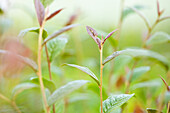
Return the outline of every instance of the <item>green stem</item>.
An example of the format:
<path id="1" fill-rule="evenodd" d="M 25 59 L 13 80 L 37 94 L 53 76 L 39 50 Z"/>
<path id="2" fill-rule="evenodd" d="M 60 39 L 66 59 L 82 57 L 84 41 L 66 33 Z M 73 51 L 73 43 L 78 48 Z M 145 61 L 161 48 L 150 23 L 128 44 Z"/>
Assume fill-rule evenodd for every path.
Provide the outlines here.
<path id="1" fill-rule="evenodd" d="M 44 103 L 46 110 L 47 113 L 50 113 L 50 109 L 49 109 L 46 97 L 45 90 L 42 77 L 41 62 L 41 58 L 42 46 L 41 41 L 42 43 L 42 36 L 45 23 L 45 20 L 39 30 L 39 34 L 38 49 L 38 60 L 37 58 L 38 62 L 38 70 L 37 74 L 39 78 L 39 81 L 41 90 Z"/>
<path id="2" fill-rule="evenodd" d="M 45 48 L 47 60 L 48 65 L 49 77 L 51 81 L 52 79 L 51 68 L 51 64 L 48 52 L 47 44 L 45 42 Z M 53 104 L 53 113 L 55 113 L 55 104 Z"/>
<path id="3" fill-rule="evenodd" d="M 101 109 L 101 113 L 103 113 L 103 106 L 102 93 L 102 80 L 103 70 L 104 64 L 103 66 L 102 62 L 103 48 L 103 44 L 101 44 L 100 55 L 100 88 L 99 86 L 100 90 L 100 95 Z"/>

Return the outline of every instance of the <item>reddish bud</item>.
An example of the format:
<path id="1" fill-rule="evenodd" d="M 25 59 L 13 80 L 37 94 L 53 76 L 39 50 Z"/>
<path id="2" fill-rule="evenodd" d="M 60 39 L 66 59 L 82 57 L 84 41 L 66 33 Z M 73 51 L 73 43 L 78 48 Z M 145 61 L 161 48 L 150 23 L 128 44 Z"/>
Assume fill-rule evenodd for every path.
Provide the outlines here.
<path id="1" fill-rule="evenodd" d="M 88 33 L 94 40 L 97 44 L 99 48 L 100 50 L 101 48 L 101 40 L 97 37 L 98 35 L 98 33 L 92 28 L 88 26 L 86 26 L 87 31 Z"/>
<path id="2" fill-rule="evenodd" d="M 63 8 L 58 10 L 57 10 L 51 14 L 51 15 L 46 18 L 46 21 L 52 18 L 58 14 L 63 10 Z"/>
<path id="3" fill-rule="evenodd" d="M 35 3 L 35 7 L 38 20 L 38 21 L 40 25 L 41 27 L 44 20 L 45 16 L 45 11 L 44 7 L 40 1 L 41 0 L 35 0 L 34 3 Z"/>
<path id="4" fill-rule="evenodd" d="M 108 34 L 102 43 L 104 44 L 107 39 L 115 32 L 119 29 L 117 29 Z"/>

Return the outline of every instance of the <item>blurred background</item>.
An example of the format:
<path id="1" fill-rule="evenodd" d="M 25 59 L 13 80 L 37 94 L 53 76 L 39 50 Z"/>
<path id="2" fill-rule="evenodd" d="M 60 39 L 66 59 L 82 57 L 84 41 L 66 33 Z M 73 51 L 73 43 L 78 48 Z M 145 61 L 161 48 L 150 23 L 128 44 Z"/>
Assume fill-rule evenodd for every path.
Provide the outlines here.
<path id="1" fill-rule="evenodd" d="M 65 26 L 73 15 L 75 17 L 75 21 L 73 22 L 81 25 L 64 34 L 68 36 L 68 42 L 64 50 L 56 57 L 54 62 L 52 62 L 52 72 L 53 80 L 57 88 L 71 81 L 80 79 L 91 80 L 90 84 L 73 93 L 60 102 L 56 104 L 58 112 L 56 113 L 98 113 L 100 105 L 99 92 L 97 85 L 86 75 L 82 72 L 71 67 L 61 66 L 64 63 L 76 64 L 89 67 L 97 76 L 99 79 L 99 51 L 97 46 L 91 37 L 87 33 L 85 26 L 90 26 L 99 32 L 100 36 L 110 32 L 119 27 L 119 23 L 121 14 L 121 0 L 56 0 L 48 7 L 51 13 L 58 9 L 63 8 L 65 9 L 54 18 L 47 22 L 45 28 L 49 35 Z M 36 62 L 37 56 L 38 38 L 38 34 L 32 32 L 25 35 L 23 39 L 19 39 L 18 36 L 21 30 L 33 27 L 39 27 L 38 23 L 33 0 L 0 0 L 0 49 L 5 49 L 32 59 Z M 147 86 L 154 84 L 152 88 L 140 88 L 131 92 L 136 94 L 136 98 L 131 99 L 126 108 L 127 113 L 145 113 L 146 108 L 157 108 L 158 104 L 159 96 L 164 94 L 165 90 L 164 84 L 163 84 L 158 75 L 162 75 L 164 78 L 168 78 L 170 74 L 167 70 L 157 63 L 154 63 L 145 59 L 141 59 L 138 63 L 136 67 L 145 66 L 149 66 L 149 71 L 143 74 L 141 78 L 134 82 L 132 85 L 141 82 L 150 81 Z M 115 51 L 115 44 L 118 50 L 122 50 L 128 48 L 142 48 L 142 43 L 147 33 L 147 28 L 144 22 L 137 14 L 133 13 L 125 18 L 119 31 L 120 33 L 119 43 L 113 41 L 107 41 L 104 47 L 104 59 Z M 9 56 L 0 55 L 0 93 L 1 93 L 10 98 L 12 90 L 18 84 L 29 81 L 31 77 L 37 76 L 30 68 L 19 62 L 12 56 L 8 55 Z M 108 63 L 104 69 L 104 100 L 111 94 L 117 94 L 124 93 L 125 87 L 125 79 L 128 72 L 132 67 L 134 62 L 130 56 L 120 56 L 110 63 Z M 17 96 L 17 105 L 22 106 L 19 108 L 28 113 L 39 113 L 42 109 L 42 104 L 39 90 L 31 89 L 23 92 Z M 156 21 L 157 15 L 157 4 L 156 0 L 124 0 L 124 8 L 136 6 L 141 6 L 144 8 L 140 11 L 144 13 L 152 25 Z M 164 56 L 170 61 L 170 45 L 168 42 L 163 44 L 158 44 L 150 47 L 150 50 L 157 52 Z M 170 35 L 170 19 L 160 22 L 152 32 L 163 31 Z M 170 15 L 170 0 L 159 0 L 160 5 L 160 9 L 164 9 L 165 11 L 162 17 Z M 12 113 L 12 108 L 0 98 L 0 113 Z M 45 53 L 43 53 L 42 65 L 44 78 L 49 78 Z M 119 33 L 115 33 L 111 38 L 117 37 Z M 166 111 L 166 106 L 164 106 L 162 110 Z M 169 84 L 170 80 L 166 79 Z M 113 62 L 115 66 L 112 66 Z"/>

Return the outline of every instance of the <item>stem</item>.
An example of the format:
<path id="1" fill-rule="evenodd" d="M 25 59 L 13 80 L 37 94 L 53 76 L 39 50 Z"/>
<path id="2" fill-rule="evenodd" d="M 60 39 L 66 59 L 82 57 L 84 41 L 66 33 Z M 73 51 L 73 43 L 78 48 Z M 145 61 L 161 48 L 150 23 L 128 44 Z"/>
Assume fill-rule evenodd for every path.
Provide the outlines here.
<path id="1" fill-rule="evenodd" d="M 100 88 L 99 86 L 100 90 L 100 95 L 101 109 L 101 113 L 103 113 L 103 107 L 102 94 L 102 80 L 103 70 L 104 64 L 103 66 L 102 62 L 103 48 L 103 44 L 101 44 L 100 55 Z"/>
<path id="2" fill-rule="evenodd" d="M 146 46 L 146 42 L 150 37 L 151 34 L 153 30 L 160 21 L 160 16 L 158 14 L 157 20 L 155 22 L 152 26 L 153 27 L 148 28 L 148 33 L 145 39 L 144 40 L 143 48 L 148 48 Z"/>
<path id="3" fill-rule="evenodd" d="M 50 80 L 52 80 L 51 69 L 51 63 L 49 58 L 47 45 L 45 42 L 45 50 L 47 58 L 48 67 L 49 75 Z M 53 104 L 53 113 L 55 113 L 55 104 Z"/>
<path id="4" fill-rule="evenodd" d="M 50 80 L 52 80 L 51 69 L 51 64 L 48 53 L 48 49 L 46 43 L 45 44 L 45 49 L 47 60 L 48 66 L 49 76 Z"/>
<path id="5" fill-rule="evenodd" d="M 40 86 L 42 94 L 43 100 L 45 105 L 46 111 L 48 113 L 50 112 L 50 110 L 48 106 L 46 96 L 43 82 L 42 77 L 41 62 L 41 58 L 42 46 L 41 41 L 42 43 L 42 35 L 45 22 L 44 20 L 43 23 L 39 30 L 39 34 L 38 49 L 38 70 L 37 74 L 39 78 Z"/>
<path id="6" fill-rule="evenodd" d="M 12 101 L 6 97 L 4 95 L 0 94 L 0 98 L 11 104 L 17 112 L 18 113 L 22 113 L 16 104 L 15 101 Z"/>
<path id="7" fill-rule="evenodd" d="M 131 70 L 131 73 L 129 79 L 127 81 L 126 93 L 129 93 L 129 89 L 132 78 L 133 76 L 135 66 L 136 68 L 137 62 L 136 60 Z"/>

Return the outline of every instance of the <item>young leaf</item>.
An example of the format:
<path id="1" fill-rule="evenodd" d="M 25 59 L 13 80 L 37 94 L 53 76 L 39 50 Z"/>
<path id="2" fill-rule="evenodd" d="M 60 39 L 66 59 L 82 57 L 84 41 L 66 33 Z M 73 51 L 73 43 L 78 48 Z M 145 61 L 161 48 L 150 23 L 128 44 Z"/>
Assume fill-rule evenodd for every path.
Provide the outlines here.
<path id="1" fill-rule="evenodd" d="M 33 28 L 28 28 L 23 30 L 19 33 L 18 37 L 22 37 L 21 38 L 25 36 L 27 34 L 25 33 L 32 32 L 39 33 L 39 27 L 31 27 Z M 48 35 L 48 34 L 46 30 L 44 28 L 42 36 L 44 40 Z"/>
<path id="2" fill-rule="evenodd" d="M 158 109 L 147 108 L 148 113 L 164 113 L 157 110 Z"/>
<path id="3" fill-rule="evenodd" d="M 134 12 L 131 8 L 128 7 L 123 10 L 122 20 L 123 20 L 131 14 L 135 13 Z M 138 5 L 134 6 L 133 7 L 138 10 L 144 9 L 144 6 Z"/>
<path id="4" fill-rule="evenodd" d="M 44 7 L 46 7 L 50 5 L 54 0 L 40 0 Z"/>
<path id="5" fill-rule="evenodd" d="M 48 105 L 50 106 L 54 104 L 56 102 L 69 94 L 74 91 L 78 89 L 82 86 L 89 82 L 90 81 L 82 80 L 78 80 L 70 82 L 69 83 L 65 85 L 54 91 L 52 95 L 48 98 Z"/>
<path id="6" fill-rule="evenodd" d="M 65 32 L 73 28 L 78 26 L 78 24 L 74 24 L 67 26 L 55 32 L 51 35 L 47 37 L 44 41 L 42 45 L 43 45 L 48 42 L 48 41 L 53 39 L 54 38 L 58 36 L 64 32 Z"/>
<path id="7" fill-rule="evenodd" d="M 43 20 L 44 22 L 45 15 L 45 11 L 44 7 L 40 1 L 41 0 L 34 0 L 35 7 L 37 16 L 40 26 L 42 26 Z M 47 0 L 47 1 L 48 1 L 49 0 Z"/>
<path id="8" fill-rule="evenodd" d="M 61 38 L 57 38 L 50 40 L 47 44 L 47 45 L 49 56 L 50 61 L 53 61 L 55 57 L 57 57 L 60 53 L 65 47 L 68 41 L 67 38 L 65 38 L 59 37 Z"/>
<path id="9" fill-rule="evenodd" d="M 157 0 L 157 13 L 160 17 L 160 12 L 159 1 Z"/>
<path id="10" fill-rule="evenodd" d="M 134 81 L 144 74 L 150 70 L 150 67 L 148 66 L 142 66 L 144 67 L 139 67 L 134 69 L 131 81 L 132 83 Z M 129 72 L 127 75 L 127 78 L 128 80 L 132 72 Z"/>
<path id="11" fill-rule="evenodd" d="M 45 79 L 46 78 L 43 78 L 43 82 L 45 87 L 49 89 L 51 93 L 55 91 L 56 89 L 56 87 L 53 81 Z M 30 79 L 32 83 L 37 84 L 39 84 L 39 80 L 38 77 L 33 77 Z"/>
<path id="12" fill-rule="evenodd" d="M 170 37 L 167 33 L 163 32 L 157 32 L 149 38 L 146 43 L 148 45 L 160 44 L 161 43 L 170 42 Z"/>
<path id="13" fill-rule="evenodd" d="M 139 83 L 138 83 L 134 85 L 130 88 L 131 92 L 133 90 L 135 90 L 139 88 L 153 87 L 160 87 L 161 85 L 161 84 L 160 80 L 156 79 L 154 80 L 147 81 Z"/>
<path id="14" fill-rule="evenodd" d="M 168 86 L 168 84 L 162 77 L 161 75 L 160 77 L 164 83 L 168 91 L 170 92 L 170 86 Z"/>
<path id="15" fill-rule="evenodd" d="M 103 102 L 103 111 L 104 113 L 108 113 L 118 108 L 125 103 L 136 94 L 122 94 L 118 95 L 113 95 L 109 97 L 107 97 L 109 98 L 104 101 Z"/>
<path id="16" fill-rule="evenodd" d="M 4 50 L 0 50 L 0 54 L 12 55 L 18 59 L 16 60 L 19 60 L 24 63 L 31 67 L 34 71 L 37 71 L 38 67 L 36 63 L 32 60 L 26 57 L 21 56 L 17 54 Z"/>
<path id="17" fill-rule="evenodd" d="M 97 77 L 96 76 L 89 68 L 80 66 L 73 64 L 65 64 L 63 65 L 67 65 L 73 67 L 74 67 L 88 74 L 88 76 L 89 74 L 91 78 L 100 86 L 100 83 Z"/>
<path id="18" fill-rule="evenodd" d="M 31 83 L 24 83 L 20 84 L 16 86 L 15 87 L 12 92 L 12 98 L 15 99 L 17 95 L 27 89 L 35 88 L 36 87 L 40 87 L 38 85 Z"/>
<path id="19" fill-rule="evenodd" d="M 51 15 L 46 18 L 46 21 L 49 20 L 58 14 L 63 10 L 63 8 L 58 10 L 57 10 L 51 14 Z"/>
<path id="20" fill-rule="evenodd" d="M 97 44 L 99 48 L 100 50 L 101 48 L 101 40 L 97 37 L 98 35 L 98 33 L 92 28 L 88 26 L 86 26 L 87 31 L 88 33 L 94 40 Z"/>
<path id="21" fill-rule="evenodd" d="M 146 57 L 154 59 L 159 62 L 162 63 L 168 70 L 169 62 L 164 56 L 163 56 L 155 52 L 149 50 L 141 49 L 125 49 L 127 50 L 117 51 L 115 52 L 111 55 L 107 57 L 104 61 L 103 65 L 115 58 L 117 56 L 121 54 L 124 55 L 129 55 L 129 56 L 137 58 L 142 57 Z"/>
<path id="22" fill-rule="evenodd" d="M 117 29 L 113 31 L 107 35 L 102 43 L 104 44 L 107 39 L 114 33 L 118 30 Z"/>
<path id="23" fill-rule="evenodd" d="M 92 28 L 88 26 L 86 26 L 87 31 L 90 36 L 96 41 L 96 37 L 98 36 L 98 33 Z"/>
<path id="24" fill-rule="evenodd" d="M 72 15 L 71 16 L 65 25 L 66 26 L 70 25 L 75 22 L 79 15 L 77 12 L 75 15 L 75 13 Z"/>

